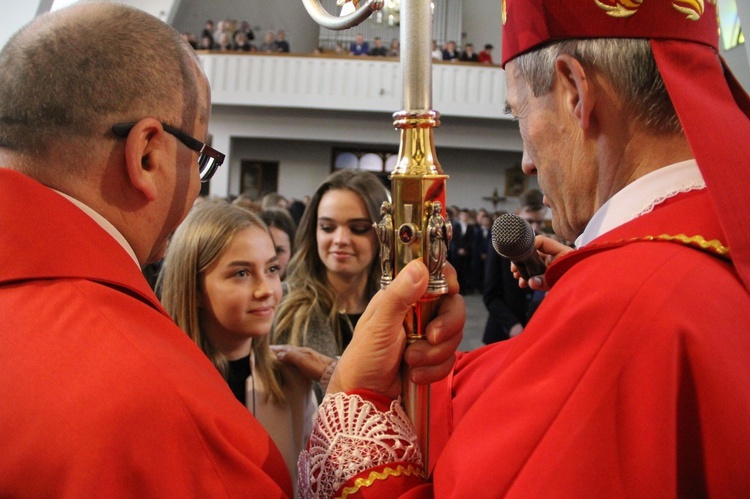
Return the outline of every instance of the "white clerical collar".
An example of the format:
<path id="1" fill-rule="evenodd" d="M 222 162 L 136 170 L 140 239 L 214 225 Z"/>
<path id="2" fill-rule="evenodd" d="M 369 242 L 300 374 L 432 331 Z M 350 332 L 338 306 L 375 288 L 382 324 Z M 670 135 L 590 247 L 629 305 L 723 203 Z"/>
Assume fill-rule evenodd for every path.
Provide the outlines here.
<path id="1" fill-rule="evenodd" d="M 92 208 L 78 200 L 66 194 L 55 189 L 51 189 L 67 199 L 79 208 L 99 225 L 118 242 L 134 261 L 140 270 L 140 264 L 134 251 L 131 246 L 122 234 L 106 219 Z"/>
<path id="2" fill-rule="evenodd" d="M 575 241 L 575 247 L 582 247 L 601 235 L 652 210 L 655 206 L 680 193 L 698 189 L 704 189 L 706 186 L 696 161 L 692 159 L 661 168 L 636 180 L 618 192 L 599 208 L 590 221 L 583 232 Z"/>

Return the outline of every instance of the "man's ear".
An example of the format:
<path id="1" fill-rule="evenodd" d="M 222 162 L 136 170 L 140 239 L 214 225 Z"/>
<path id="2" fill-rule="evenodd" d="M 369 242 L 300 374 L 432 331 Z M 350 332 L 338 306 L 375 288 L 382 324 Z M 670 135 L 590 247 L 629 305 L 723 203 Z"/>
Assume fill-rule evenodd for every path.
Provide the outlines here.
<path id="1" fill-rule="evenodd" d="M 164 166 L 162 162 L 167 155 L 161 153 L 166 146 L 166 134 L 160 122 L 153 118 L 144 118 L 133 127 L 126 140 L 125 149 L 125 163 L 127 175 L 132 186 L 139 191 L 150 201 L 155 201 L 160 183 L 158 179 Z"/>
<path id="2" fill-rule="evenodd" d="M 588 128 L 596 99 L 589 73 L 583 67 L 578 60 L 567 54 L 562 54 L 557 57 L 555 64 L 556 81 L 560 85 L 564 101 L 563 102 L 566 107 L 582 129 Z"/>

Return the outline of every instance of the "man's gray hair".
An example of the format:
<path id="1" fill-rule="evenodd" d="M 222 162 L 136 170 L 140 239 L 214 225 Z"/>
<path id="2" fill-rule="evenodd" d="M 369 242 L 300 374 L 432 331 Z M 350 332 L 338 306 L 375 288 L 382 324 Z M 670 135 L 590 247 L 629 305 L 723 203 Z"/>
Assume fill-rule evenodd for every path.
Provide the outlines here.
<path id="1" fill-rule="evenodd" d="M 550 43 L 539 49 L 522 54 L 515 59 L 519 75 L 528 82 L 535 96 L 541 96 L 551 91 L 553 82 L 555 61 L 560 54 L 567 54 L 576 58 L 584 68 L 600 72 L 620 94 L 633 118 L 641 122 L 646 130 L 659 134 L 682 134 L 682 128 L 655 62 L 648 40 L 639 39 L 597 38 L 595 39 L 573 39 Z"/>

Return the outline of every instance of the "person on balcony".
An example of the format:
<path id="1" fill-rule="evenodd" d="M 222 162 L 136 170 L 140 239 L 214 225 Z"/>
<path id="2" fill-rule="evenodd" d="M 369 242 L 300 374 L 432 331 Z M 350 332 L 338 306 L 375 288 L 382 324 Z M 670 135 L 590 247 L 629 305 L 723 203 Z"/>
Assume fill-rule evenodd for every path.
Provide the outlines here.
<path id="1" fill-rule="evenodd" d="M 388 55 L 388 49 L 383 46 L 382 39 L 379 37 L 374 37 L 374 46 L 370 49 L 369 54 L 371 56 L 383 56 L 383 57 Z"/>
<path id="2" fill-rule="evenodd" d="M 455 41 L 448 41 L 445 46 L 442 53 L 442 61 L 453 61 L 458 60 L 460 54 L 457 49 Z"/>
<path id="3" fill-rule="evenodd" d="M 480 52 L 478 56 L 478 61 L 481 63 L 493 65 L 494 64 L 492 56 L 492 50 L 494 49 L 493 45 L 488 43 L 489 44 L 485 44 L 484 49 Z"/>
<path id="4" fill-rule="evenodd" d="M 275 40 L 276 46 L 276 52 L 289 53 L 290 51 L 290 47 L 289 43 L 286 39 L 286 35 L 285 30 L 281 29 L 277 31 Z"/>
<path id="5" fill-rule="evenodd" d="M 467 43 L 464 47 L 464 49 L 460 55 L 459 60 L 463 62 L 479 62 L 478 55 L 474 51 L 474 47 L 472 43 Z"/>
<path id="6" fill-rule="evenodd" d="M 277 52 L 276 36 L 273 31 L 267 31 L 264 36 L 264 41 L 259 47 L 260 52 Z"/>
<path id="7" fill-rule="evenodd" d="M 364 34 L 358 33 L 354 41 L 350 44 L 349 53 L 354 56 L 359 56 L 368 55 L 370 50 L 369 43 L 364 40 Z"/>

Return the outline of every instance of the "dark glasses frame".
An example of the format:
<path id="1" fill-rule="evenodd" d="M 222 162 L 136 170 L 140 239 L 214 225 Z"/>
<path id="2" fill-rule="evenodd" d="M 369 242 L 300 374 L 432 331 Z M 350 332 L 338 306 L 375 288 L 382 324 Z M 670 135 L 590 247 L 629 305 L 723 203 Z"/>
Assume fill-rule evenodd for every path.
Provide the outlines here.
<path id="1" fill-rule="evenodd" d="M 201 182 L 208 182 L 225 159 L 225 155 L 202 142 L 176 128 L 162 122 L 161 124 L 164 130 L 175 137 L 186 146 L 192 150 L 199 153 L 198 161 L 199 167 L 199 173 Z M 137 122 L 132 122 L 128 123 L 120 123 L 112 126 L 112 130 L 115 135 L 122 138 L 126 138 Z"/>

